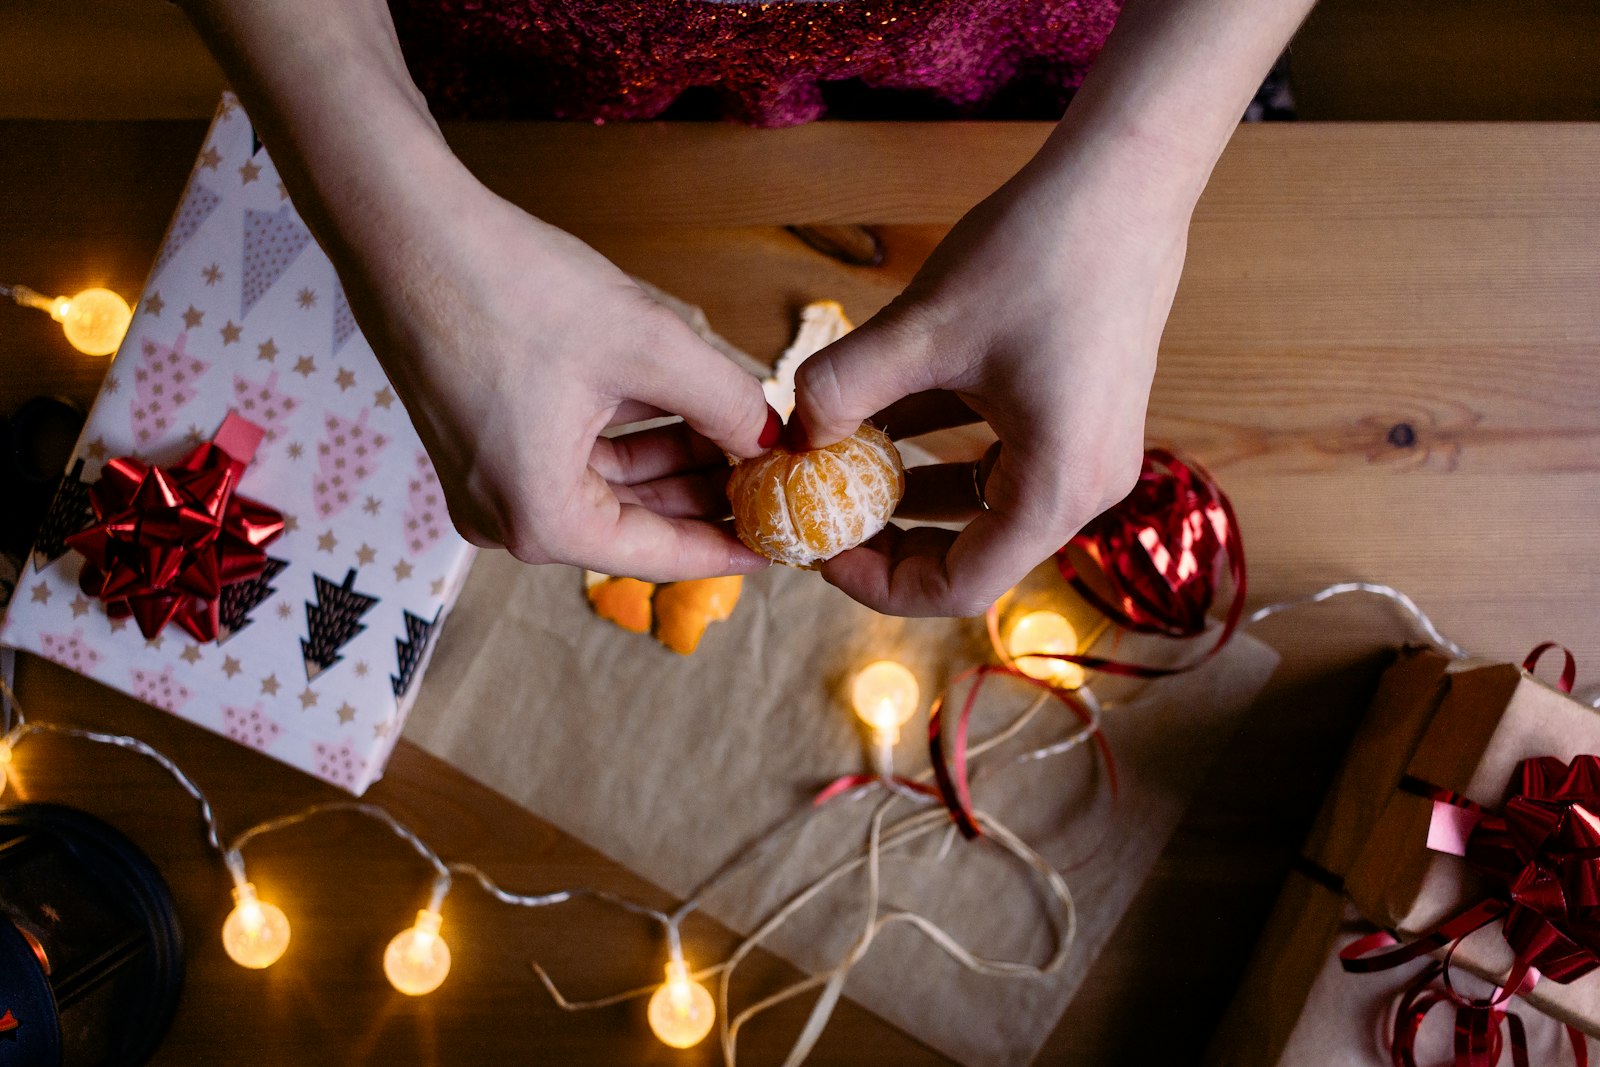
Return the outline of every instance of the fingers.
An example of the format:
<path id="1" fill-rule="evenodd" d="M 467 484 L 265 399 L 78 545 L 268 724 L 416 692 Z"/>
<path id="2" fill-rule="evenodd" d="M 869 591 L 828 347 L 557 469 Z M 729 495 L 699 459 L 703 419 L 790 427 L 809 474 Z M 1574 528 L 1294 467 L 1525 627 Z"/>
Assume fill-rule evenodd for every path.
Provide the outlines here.
<path id="1" fill-rule="evenodd" d="M 921 334 L 895 321 L 882 323 L 876 318 L 803 362 L 796 375 L 796 409 L 792 423 L 798 444 L 815 448 L 838 442 L 853 432 L 863 421 L 915 393 L 936 389 L 943 385 Z"/>
<path id="2" fill-rule="evenodd" d="M 617 498 L 623 502 L 636 504 L 665 517 L 717 520 L 727 518 L 731 513 L 726 487 L 730 471 L 724 467 L 719 470 L 669 477 L 631 485 L 612 486 Z"/>
<path id="3" fill-rule="evenodd" d="M 727 468 L 727 460 L 721 447 L 686 424 L 679 423 L 609 438 L 596 439 L 588 463 L 606 481 L 616 484 L 632 484 L 696 470 Z"/>
<path id="4" fill-rule="evenodd" d="M 624 502 L 611 495 L 612 504 L 589 513 L 579 536 L 587 546 L 580 559 L 583 565 L 608 573 L 660 582 L 761 571 L 770 566 L 770 561 L 744 546 L 726 526 L 698 519 L 659 514 L 640 503 Z M 687 494 L 681 499 L 687 503 L 691 498 Z"/>
<path id="5" fill-rule="evenodd" d="M 694 429 L 732 455 L 754 457 L 776 442 L 782 422 L 767 404 L 758 380 L 700 339 L 676 317 L 663 309 L 644 348 L 645 359 L 636 367 L 637 381 L 628 398 L 680 416 Z"/>
<path id="6" fill-rule="evenodd" d="M 934 464 L 908 468 L 905 472 L 905 491 L 895 513 L 895 518 L 939 522 L 966 522 L 983 510 L 977 488 L 974 462 L 969 462 Z"/>
<path id="7" fill-rule="evenodd" d="M 957 394 L 944 390 L 918 392 L 896 401 L 872 416 L 872 421 L 896 440 L 983 421 Z"/>

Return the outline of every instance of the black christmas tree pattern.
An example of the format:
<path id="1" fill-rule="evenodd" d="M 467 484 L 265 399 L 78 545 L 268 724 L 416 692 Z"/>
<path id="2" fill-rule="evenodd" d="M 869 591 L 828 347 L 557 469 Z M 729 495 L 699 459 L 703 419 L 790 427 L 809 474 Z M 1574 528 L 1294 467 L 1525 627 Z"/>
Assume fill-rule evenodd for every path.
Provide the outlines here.
<path id="1" fill-rule="evenodd" d="M 250 625 L 252 611 L 277 591 L 269 583 L 289 565 L 288 561 L 268 556 L 262 571 L 256 577 L 223 586 L 219 598 L 219 626 L 217 640 L 220 645 Z"/>
<path id="2" fill-rule="evenodd" d="M 343 658 L 338 651 L 367 628 L 358 620 L 380 602 L 378 598 L 354 590 L 357 571 L 352 568 L 348 572 L 341 586 L 322 576 L 313 574 L 316 602 L 306 601 L 307 637 L 301 639 L 302 653 L 308 681 L 312 681 Z"/>
<path id="3" fill-rule="evenodd" d="M 432 620 L 425 619 L 405 610 L 403 614 L 405 638 L 396 638 L 396 648 L 398 673 L 390 676 L 394 696 L 398 699 L 403 698 L 409 690 L 424 659 L 440 618 L 440 612 L 436 612 Z"/>
<path id="4" fill-rule="evenodd" d="M 236 373 L 234 379 L 234 409 L 264 429 L 264 440 L 269 443 L 274 442 L 287 431 L 287 420 L 300 404 L 299 399 L 277 390 L 278 372 L 272 370 L 264 380 L 253 380 Z"/>
<path id="5" fill-rule="evenodd" d="M 242 262 L 241 317 L 245 316 L 286 271 L 310 242 L 310 234 L 301 223 L 290 205 L 285 204 L 275 212 L 246 209 L 244 213 Z"/>
<path id="6" fill-rule="evenodd" d="M 171 224 L 155 265 L 154 272 L 159 272 L 174 255 L 183 248 L 210 216 L 222 199 L 195 179 L 190 183 L 176 216 Z"/>
<path id="7" fill-rule="evenodd" d="M 89 485 L 82 479 L 86 461 L 79 457 L 61 482 L 36 536 L 32 557 L 35 571 L 41 571 L 67 552 L 66 537 L 86 529 L 93 522 L 93 513 L 89 498 Z"/>
<path id="8" fill-rule="evenodd" d="M 140 447 L 148 447 L 161 441 L 175 423 L 176 413 L 195 398 L 194 381 L 207 371 L 209 365 L 184 351 L 187 335 L 179 333 L 170 347 L 146 338 L 141 347 L 139 361 L 134 370 L 135 394 L 130 404 L 135 439 Z"/>
<path id="9" fill-rule="evenodd" d="M 415 453 L 416 470 L 408 485 L 408 505 L 403 518 L 407 544 L 414 558 L 433 546 L 442 536 L 448 513 L 443 501 L 439 479 L 426 453 L 420 449 Z"/>
<path id="10" fill-rule="evenodd" d="M 265 712 L 259 701 L 248 709 L 224 705 L 224 730 L 227 736 L 241 743 L 261 751 L 265 751 L 282 732 L 282 726 Z"/>
<path id="11" fill-rule="evenodd" d="M 352 501 L 356 486 L 371 476 L 376 468 L 375 458 L 390 443 L 384 434 L 371 432 L 367 426 L 370 410 L 363 407 L 354 421 L 329 413 L 324 420 L 325 434 L 319 442 L 317 460 L 318 470 L 313 484 L 315 509 L 321 518 L 329 519 L 341 511 Z"/>
<path id="12" fill-rule="evenodd" d="M 334 289 L 334 305 L 332 321 L 332 331 L 333 351 L 336 356 L 344 345 L 356 331 L 356 323 L 342 286 L 336 282 Z"/>

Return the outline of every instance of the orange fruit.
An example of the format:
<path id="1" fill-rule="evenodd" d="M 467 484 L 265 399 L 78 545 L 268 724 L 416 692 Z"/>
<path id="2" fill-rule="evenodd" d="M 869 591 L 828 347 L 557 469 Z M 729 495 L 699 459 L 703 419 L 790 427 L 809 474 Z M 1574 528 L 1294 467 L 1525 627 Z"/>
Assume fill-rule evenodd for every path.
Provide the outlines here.
<path id="1" fill-rule="evenodd" d="M 865 422 L 851 437 L 824 448 L 795 453 L 781 446 L 736 465 L 727 486 L 738 536 L 748 547 L 778 562 L 807 568 L 860 544 L 884 529 L 904 491 L 904 471 L 898 451 L 888 436 Z"/>

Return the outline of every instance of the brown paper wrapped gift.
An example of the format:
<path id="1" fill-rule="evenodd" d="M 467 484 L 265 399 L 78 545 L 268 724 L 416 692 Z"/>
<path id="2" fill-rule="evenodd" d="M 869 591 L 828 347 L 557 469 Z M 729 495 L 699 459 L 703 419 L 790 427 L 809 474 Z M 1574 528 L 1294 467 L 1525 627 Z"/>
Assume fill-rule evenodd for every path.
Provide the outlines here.
<path id="1" fill-rule="evenodd" d="M 1539 757 L 1555 757 L 1565 763 L 1584 753 L 1600 753 L 1600 714 L 1511 665 L 1504 664 L 1451 674 L 1448 692 L 1407 766 L 1407 774 L 1419 787 L 1452 791 L 1492 811 L 1499 811 L 1519 762 Z M 1428 850 L 1427 842 L 1433 804 L 1427 797 L 1395 788 L 1345 878 L 1345 893 L 1367 919 L 1408 941 L 1424 935 L 1490 894 L 1487 886 L 1460 857 Z M 1522 998 L 1538 1010 L 1593 1035 L 1600 1035 L 1600 972 L 1568 982 L 1540 981 Z M 1513 955 L 1497 924 L 1458 943 L 1452 965 L 1494 983 L 1506 977 Z"/>
<path id="2" fill-rule="evenodd" d="M 1318 1063 L 1365 1063 L 1377 1049 L 1375 1024 L 1391 999 L 1394 985 L 1344 973 L 1337 958 L 1338 947 L 1369 930 L 1334 888 L 1356 858 L 1403 774 L 1421 737 L 1449 689 L 1448 659 L 1434 652 L 1406 650 L 1388 670 L 1302 851 L 1305 862 L 1292 871 L 1264 930 L 1259 949 L 1211 1045 L 1206 1062 L 1217 1067 L 1303 1067 Z"/>

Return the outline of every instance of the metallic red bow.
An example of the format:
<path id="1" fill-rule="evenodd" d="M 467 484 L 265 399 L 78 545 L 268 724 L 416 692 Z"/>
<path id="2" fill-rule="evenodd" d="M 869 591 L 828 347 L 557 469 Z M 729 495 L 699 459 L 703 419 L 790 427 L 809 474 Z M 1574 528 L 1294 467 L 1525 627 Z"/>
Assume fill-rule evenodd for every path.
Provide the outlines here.
<path id="1" fill-rule="evenodd" d="M 87 559 L 79 580 L 84 593 L 104 600 L 110 618 L 133 617 L 146 638 L 154 637 L 171 620 L 201 642 L 213 641 L 219 629 L 219 596 L 224 586 L 258 576 L 266 564 L 264 548 L 284 531 L 282 513 L 234 493 L 240 475 L 252 458 L 264 432 L 261 428 L 231 411 L 211 442 L 198 446 L 175 467 L 151 467 L 130 456 L 110 460 L 89 494 L 96 521 L 92 527 L 65 539 Z"/>

